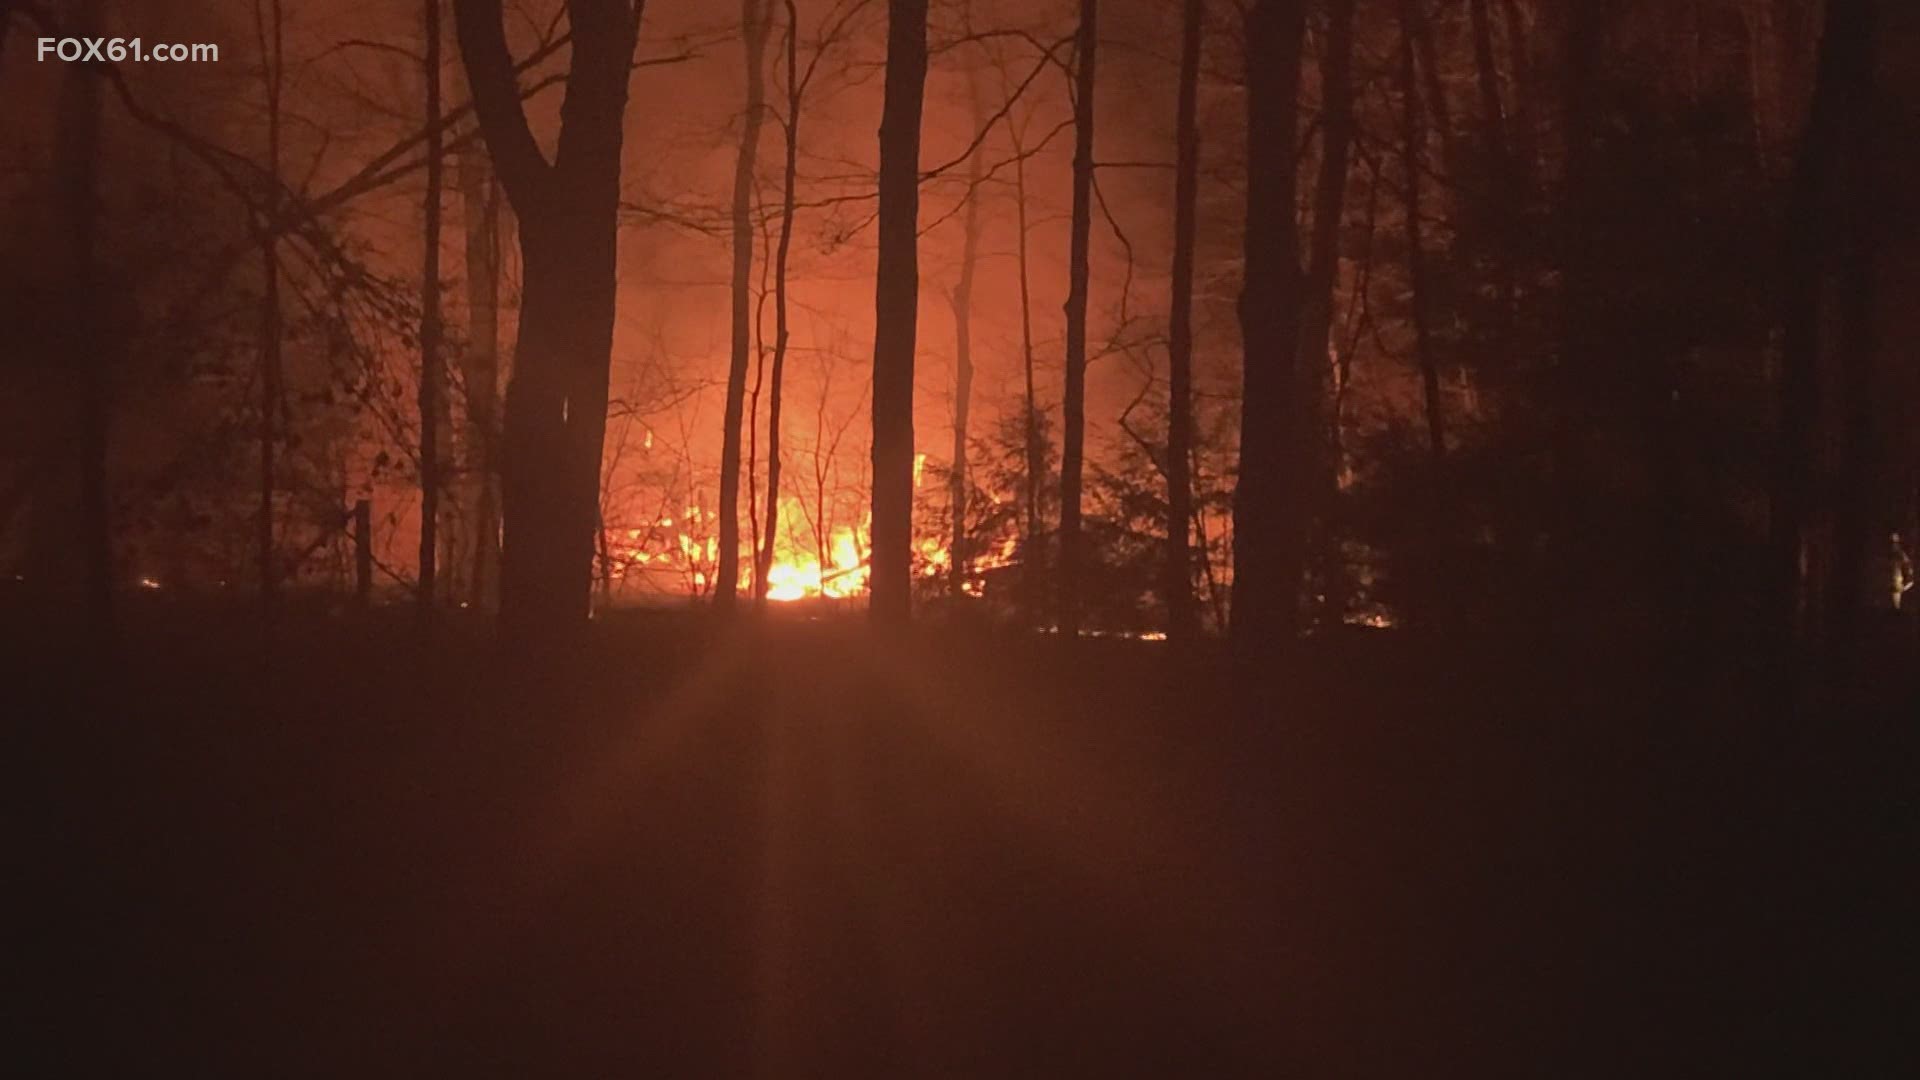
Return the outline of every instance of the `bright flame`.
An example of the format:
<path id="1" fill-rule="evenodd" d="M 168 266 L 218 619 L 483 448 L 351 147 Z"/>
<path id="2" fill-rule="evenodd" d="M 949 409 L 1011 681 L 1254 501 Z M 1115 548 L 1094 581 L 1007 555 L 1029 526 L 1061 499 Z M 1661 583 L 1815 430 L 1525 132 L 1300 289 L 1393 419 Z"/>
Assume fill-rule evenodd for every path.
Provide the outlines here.
<path id="1" fill-rule="evenodd" d="M 832 533 L 829 546 L 830 565 L 823 568 L 815 554 L 794 550 L 787 551 L 773 563 L 768 572 L 768 599 L 777 602 L 790 602 L 818 597 L 841 599 L 857 595 L 866 589 L 869 573 L 854 530 L 839 526 Z"/>

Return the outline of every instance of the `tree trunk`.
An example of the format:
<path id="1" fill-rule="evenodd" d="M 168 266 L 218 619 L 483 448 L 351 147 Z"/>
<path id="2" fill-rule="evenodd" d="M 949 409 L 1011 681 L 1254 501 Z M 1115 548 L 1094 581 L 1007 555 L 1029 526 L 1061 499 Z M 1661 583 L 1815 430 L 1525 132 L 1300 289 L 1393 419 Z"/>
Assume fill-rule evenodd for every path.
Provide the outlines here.
<path id="1" fill-rule="evenodd" d="M 1042 586 L 1045 560 L 1041 499 L 1046 466 L 1039 407 L 1036 395 L 1029 262 L 1029 236 L 1024 138 L 1009 115 L 1007 125 L 1015 160 L 1015 189 L 1018 268 L 1024 385 L 1025 513 L 1021 577 L 1023 606 L 1028 627 L 1038 625 L 1044 603 Z"/>
<path id="2" fill-rule="evenodd" d="M 971 308 L 980 237 L 979 211 L 984 170 L 984 141 L 974 147 L 968 166 L 967 205 L 963 222 L 964 235 L 959 279 L 951 295 L 956 337 L 953 442 L 949 494 L 952 518 L 949 566 L 949 589 L 955 599 L 963 596 L 971 554 L 967 547 L 966 511 L 968 503 L 967 442 L 972 386 L 974 375 L 971 345 Z M 976 130 L 983 117 L 976 71 L 968 71 L 974 125 Z"/>
<path id="3" fill-rule="evenodd" d="M 1885 463 L 1878 408 L 1880 335 L 1876 316 L 1879 297 L 1876 268 L 1884 227 L 1886 202 L 1877 189 L 1873 175 L 1880 155 L 1873 132 L 1874 93 L 1869 85 L 1855 111 L 1849 141 L 1849 191 L 1843 210 L 1836 271 L 1836 337 L 1841 381 L 1840 454 L 1834 536 L 1832 645 L 1836 659 L 1847 665 L 1857 660 L 1868 603 L 1868 570 L 1872 545 L 1889 543 L 1888 516 L 1879 505 Z M 1875 63 L 1870 57 L 1862 66 L 1862 80 L 1871 80 Z"/>
<path id="4" fill-rule="evenodd" d="M 1086 348 L 1094 119 L 1094 97 L 1097 39 L 1097 0 L 1081 0 L 1075 52 L 1073 194 L 1069 264 L 1069 291 L 1065 306 L 1066 344 L 1063 419 L 1059 585 L 1059 632 L 1069 639 L 1076 637 L 1081 624 L 1081 597 L 1084 554 L 1082 548 L 1082 479 L 1084 460 Z"/>
<path id="5" fill-rule="evenodd" d="M 487 163 L 484 148 L 475 143 L 462 151 L 458 163 L 465 232 L 465 265 L 468 307 L 468 343 L 462 354 L 467 420 L 468 465 L 464 501 L 472 534 L 467 593 L 474 607 L 491 608 L 496 602 L 499 557 L 498 487 L 497 483 L 500 236 L 498 189 Z"/>
<path id="6" fill-rule="evenodd" d="M 276 599 L 277 583 L 273 497 L 276 487 L 277 416 L 282 396 L 282 345 L 278 243 L 282 209 L 277 183 L 268 197 L 266 216 L 261 232 L 263 287 L 260 312 L 262 346 L 261 361 L 259 500 L 256 543 L 259 580 L 264 611 L 272 612 Z M 281 159 L 281 98 L 283 78 L 283 21 L 280 0 L 256 0 L 255 21 L 263 52 L 267 112 L 268 176 L 278 179 Z"/>
<path id="7" fill-rule="evenodd" d="M 588 613 L 616 295 L 617 210 L 627 84 L 641 9 L 619 0 L 571 0 L 574 50 L 555 160 L 547 162 L 527 124 L 505 39 L 500 0 L 456 0 L 456 24 L 480 124 L 502 184 L 518 218 L 523 261 L 523 300 L 513 372 L 508 389 L 502 451 L 503 522 L 502 619 L 514 636 L 562 635 L 582 625 Z"/>
<path id="8" fill-rule="evenodd" d="M 756 602 L 765 603 L 771 568 L 774 560 L 779 519 L 779 499 L 782 465 L 781 434 L 784 369 L 789 340 L 788 267 L 796 205 L 798 128 L 801 104 L 801 88 L 797 71 L 799 20 L 794 0 L 784 0 L 788 23 L 786 38 L 786 92 L 785 149 L 783 171 L 781 228 L 774 261 L 774 284 L 776 329 L 771 378 L 768 430 L 767 524 L 756 567 Z M 819 563 L 823 574 L 829 565 L 824 559 Z"/>
<path id="9" fill-rule="evenodd" d="M 60 90 L 56 170 L 60 180 L 60 214 L 68 248 L 70 296 L 76 300 L 67 329 L 68 356 L 64 359 L 73 380 L 59 382 L 61 397 L 73 392 L 78 422 L 78 539 L 85 633 L 104 643 L 111 631 L 113 589 L 107 467 L 109 427 L 108 370 L 110 352 L 117 340 L 116 292 L 105 287 L 96 256 L 101 203 L 98 180 L 100 157 L 99 77 L 82 65 L 69 65 Z M 104 0 L 80 0 L 73 13 L 72 33 L 97 38 L 104 30 Z M 46 500 L 62 510 L 49 513 L 46 506 L 36 507 L 36 514 L 59 519 L 59 526 L 48 530 L 55 550 L 71 537 L 68 497 Z M 53 591 L 64 591 L 72 560 L 56 556 L 45 567 L 63 578 Z M 74 474 L 64 467 L 52 471 L 63 483 Z"/>
<path id="10" fill-rule="evenodd" d="M 1469 12 L 1476 69 L 1476 83 L 1480 98 L 1480 107 L 1488 144 L 1494 154 L 1496 165 L 1505 175 L 1506 167 L 1505 110 L 1500 89 L 1498 68 L 1494 48 L 1488 0 L 1470 0 Z"/>
<path id="11" fill-rule="evenodd" d="M 914 441 L 913 424 L 915 346 L 918 290 L 917 240 L 919 161 L 923 97 L 927 63 L 927 0 L 888 0 L 889 23 L 882 122 L 880 132 L 879 223 L 872 407 L 871 614 L 877 624 L 903 626 L 911 615 L 911 551 Z"/>
<path id="12" fill-rule="evenodd" d="M 1299 361 L 1313 425 L 1312 463 L 1323 522 L 1337 499 L 1340 437 L 1338 401 L 1329 401 L 1326 382 L 1332 371 L 1330 344 L 1335 282 L 1338 275 L 1353 131 L 1353 93 L 1352 72 L 1354 0 L 1331 0 L 1328 10 L 1328 35 L 1320 72 L 1322 88 L 1321 153 L 1316 183 L 1305 293 L 1302 303 Z M 1345 566 L 1339 538 L 1321 530 L 1322 591 L 1330 614 L 1338 622 L 1346 608 Z"/>
<path id="13" fill-rule="evenodd" d="M 720 492 L 719 552 L 714 601 L 723 610 L 733 605 L 738 584 L 740 537 L 738 506 L 741 479 L 742 431 L 748 365 L 752 344 L 752 304 L 750 286 L 754 242 L 751 215 L 759 135 L 764 112 L 764 48 L 770 28 L 770 9 L 767 0 L 742 0 L 742 25 L 746 70 L 746 103 L 740 147 L 737 154 L 732 203 L 732 310 L 730 363 L 725 404 Z"/>
<path id="14" fill-rule="evenodd" d="M 1509 130 L 1516 183 L 1522 192 L 1528 190 L 1539 164 L 1539 155 L 1536 114 L 1532 103 L 1537 89 L 1533 74 L 1531 39 L 1522 0 L 1502 0 L 1507 50 L 1510 58 L 1514 91 L 1512 123 Z"/>
<path id="15" fill-rule="evenodd" d="M 1459 160 L 1450 99 L 1447 95 L 1440 62 L 1440 53 L 1431 21 L 1423 5 L 1426 0 L 1401 0 L 1401 12 L 1414 43 L 1420 75 L 1425 84 L 1424 95 L 1434 120 L 1434 126 L 1442 151 L 1441 160 L 1450 174 Z"/>
<path id="16" fill-rule="evenodd" d="M 1416 359 L 1422 380 L 1424 409 L 1431 455 L 1436 465 L 1444 460 L 1446 451 L 1443 392 L 1425 307 L 1428 291 L 1423 236 L 1423 176 L 1426 136 L 1421 98 L 1416 72 L 1416 56 L 1419 37 L 1418 0 L 1402 0 L 1402 47 L 1400 51 L 1402 103 L 1403 159 L 1405 175 L 1405 207 L 1410 314 Z"/>
<path id="17" fill-rule="evenodd" d="M 1204 17 L 1204 0 L 1185 0 L 1176 117 L 1175 234 L 1171 273 L 1171 309 L 1169 321 L 1169 413 L 1166 470 L 1168 489 L 1167 535 L 1168 543 L 1163 589 L 1166 596 L 1169 639 L 1177 643 L 1189 643 L 1198 635 L 1192 583 L 1191 523 L 1192 519 L 1192 304 L 1196 234 L 1199 145 L 1197 95 Z"/>
<path id="18" fill-rule="evenodd" d="M 1301 288 L 1295 212 L 1299 85 L 1305 14 L 1300 0 L 1255 0 L 1245 14 L 1247 98 L 1247 204 L 1244 243 L 1244 290 L 1238 307 L 1245 351 L 1239 472 L 1234 501 L 1234 570 L 1230 646 L 1245 670 L 1258 670 L 1291 641 L 1297 631 L 1312 482 L 1304 462 L 1310 420 L 1297 367 Z"/>
<path id="19" fill-rule="evenodd" d="M 435 602 L 441 484 L 440 445 L 444 389 L 443 360 L 441 354 L 440 261 L 443 174 L 441 122 L 441 0 L 424 0 L 423 27 L 425 37 L 426 129 L 426 190 L 424 204 L 424 245 L 420 334 L 421 370 L 418 397 L 420 420 L 419 466 L 421 491 L 421 518 L 418 552 L 417 603 L 422 613 L 430 613 Z"/>

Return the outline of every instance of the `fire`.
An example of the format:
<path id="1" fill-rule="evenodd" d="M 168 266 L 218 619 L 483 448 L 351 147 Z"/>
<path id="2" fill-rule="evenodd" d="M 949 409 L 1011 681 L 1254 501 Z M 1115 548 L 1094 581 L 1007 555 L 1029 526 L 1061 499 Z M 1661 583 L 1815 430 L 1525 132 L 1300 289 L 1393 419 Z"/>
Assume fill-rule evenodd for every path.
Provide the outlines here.
<path id="1" fill-rule="evenodd" d="M 832 533 L 829 553 L 830 565 L 823 568 L 817 557 L 797 550 L 790 550 L 780 555 L 769 569 L 767 598 L 772 601 L 791 602 L 817 597 L 840 599 L 857 595 L 865 590 L 869 575 L 855 532 L 848 527 L 838 527 Z"/>

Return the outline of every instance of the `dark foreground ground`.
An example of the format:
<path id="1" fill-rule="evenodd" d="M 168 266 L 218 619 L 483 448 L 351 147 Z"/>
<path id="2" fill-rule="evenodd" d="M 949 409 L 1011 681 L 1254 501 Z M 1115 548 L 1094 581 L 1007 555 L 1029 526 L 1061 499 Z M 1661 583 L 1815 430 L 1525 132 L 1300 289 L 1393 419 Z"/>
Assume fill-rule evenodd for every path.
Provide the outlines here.
<path id="1" fill-rule="evenodd" d="M 1214 661 L 1175 665 L 1162 645 L 952 636 L 873 639 L 860 626 L 797 624 L 729 634 L 681 616 L 608 620 L 546 677 L 461 625 L 423 651 L 404 618 L 288 618 L 271 644 L 244 621 L 152 612 L 132 621 L 119 656 L 77 655 L 15 631 L 5 708 L 28 832 L 14 880 L 30 901 L 9 934 L 25 1002 L 20 1075 L 459 1076 L 1501 1076 L 1782 1075 L 1883 1076 L 1912 1030 L 1915 996 L 1899 927 L 1911 923 L 1912 714 L 1790 710 L 1720 687 L 1690 704 L 1645 687 L 1631 656 L 1543 657 L 1514 644 L 1424 642 L 1391 634 L 1313 643 L 1285 674 L 1283 702 L 1236 712 Z"/>

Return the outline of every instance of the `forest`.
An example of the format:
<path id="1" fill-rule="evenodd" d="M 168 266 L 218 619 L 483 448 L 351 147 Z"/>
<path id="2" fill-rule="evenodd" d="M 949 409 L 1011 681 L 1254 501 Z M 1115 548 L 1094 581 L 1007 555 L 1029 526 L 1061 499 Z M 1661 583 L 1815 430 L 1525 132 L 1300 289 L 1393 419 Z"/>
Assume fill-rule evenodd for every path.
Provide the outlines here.
<path id="1" fill-rule="evenodd" d="M 631 1075 L 1590 1075 L 1899 1074 L 1900 924 L 1920 729 L 1920 213 L 1920 6 L 1901 0 L 392 0 L 0 0 L 0 686 L 26 811 L 36 1075 Z"/>

